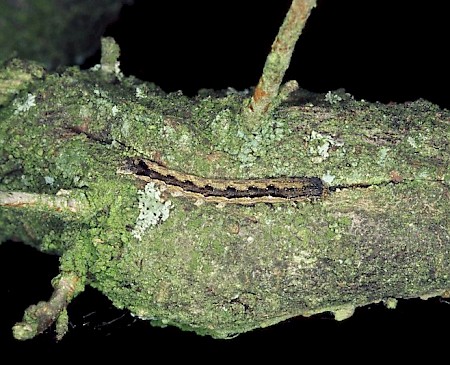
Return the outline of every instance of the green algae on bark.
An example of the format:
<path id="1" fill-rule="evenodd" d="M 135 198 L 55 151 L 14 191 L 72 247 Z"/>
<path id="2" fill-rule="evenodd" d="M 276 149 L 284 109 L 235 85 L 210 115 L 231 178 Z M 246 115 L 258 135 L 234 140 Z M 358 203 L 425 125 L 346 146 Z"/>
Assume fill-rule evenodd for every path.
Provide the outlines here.
<path id="1" fill-rule="evenodd" d="M 78 275 L 83 285 L 91 285 L 105 294 L 114 304 L 158 325 L 170 325 L 223 339 L 259 327 L 271 325 L 289 317 L 332 311 L 339 320 L 351 315 L 353 308 L 375 302 L 431 295 L 446 295 L 449 287 L 450 233 L 449 217 L 450 113 L 424 100 L 395 105 L 360 102 L 341 91 L 325 95 L 300 90 L 291 94 L 272 116 L 250 131 L 242 127 L 241 105 L 244 97 L 238 93 L 213 92 L 190 99 L 178 93 L 166 94 L 156 86 L 130 77 L 111 81 L 99 67 L 84 71 L 71 67 L 62 74 L 49 73 L 26 80 L 27 86 L 10 93 L 0 107 L 0 192 L 69 196 L 84 207 L 75 212 L 50 208 L 45 203 L 19 206 L 0 205 L 0 240 L 18 239 L 45 252 L 61 254 L 61 272 Z M 317 176 L 329 185 L 331 191 L 320 200 L 253 205 L 211 204 L 168 194 L 120 171 L 129 159 L 145 158 L 178 171 L 204 177 L 228 179 L 266 178 L 284 176 Z M 0 79 L 12 86 L 16 76 L 10 70 L 0 70 Z M 146 216 L 154 222 L 139 228 L 139 237 L 133 234 Z M 27 72 L 17 68 L 17 78 Z"/>

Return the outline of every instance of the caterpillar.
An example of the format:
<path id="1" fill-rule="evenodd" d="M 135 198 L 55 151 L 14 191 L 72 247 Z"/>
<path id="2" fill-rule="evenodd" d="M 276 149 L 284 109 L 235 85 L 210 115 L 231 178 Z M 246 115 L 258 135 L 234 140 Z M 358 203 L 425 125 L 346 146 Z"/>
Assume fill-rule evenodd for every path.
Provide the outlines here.
<path id="1" fill-rule="evenodd" d="M 318 199 L 327 194 L 328 189 L 319 177 L 286 177 L 251 179 L 219 179 L 205 178 L 169 169 L 149 160 L 139 159 L 127 163 L 126 168 L 119 172 L 132 174 L 137 178 L 161 186 L 165 190 L 176 196 L 184 196 L 202 201 L 226 204 L 237 204 L 252 205 L 258 203 L 275 203 Z"/>

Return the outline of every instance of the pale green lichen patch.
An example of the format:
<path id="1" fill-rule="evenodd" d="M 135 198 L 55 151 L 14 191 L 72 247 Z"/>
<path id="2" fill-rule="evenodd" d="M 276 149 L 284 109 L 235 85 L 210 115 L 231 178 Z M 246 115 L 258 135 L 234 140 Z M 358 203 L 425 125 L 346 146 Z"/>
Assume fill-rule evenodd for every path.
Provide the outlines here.
<path id="1" fill-rule="evenodd" d="M 384 305 L 389 309 L 395 309 L 397 307 L 398 301 L 396 298 L 388 298 L 384 301 Z"/>
<path id="2" fill-rule="evenodd" d="M 154 183 L 147 183 L 143 191 L 139 191 L 139 215 L 137 219 L 136 224 L 131 234 L 138 240 L 142 240 L 142 237 L 148 228 L 166 220 L 169 216 L 171 201 L 163 201 L 161 198 L 161 193 L 155 185 Z"/>
<path id="3" fill-rule="evenodd" d="M 32 107 L 36 105 L 35 100 L 36 96 L 28 92 L 26 99 L 22 101 L 18 101 L 14 103 L 16 108 L 14 113 L 16 114 L 25 113 L 29 111 Z"/>
<path id="4" fill-rule="evenodd" d="M 308 141 L 308 145 L 309 153 L 312 155 L 311 160 L 315 163 L 319 163 L 329 157 L 329 153 L 330 149 L 334 146 L 339 147 L 343 146 L 345 144 L 343 142 L 337 141 L 330 135 L 324 135 L 313 130 L 310 135 L 306 140 Z"/>
<path id="5" fill-rule="evenodd" d="M 356 308 L 351 304 L 347 304 L 337 308 L 333 310 L 335 320 L 340 321 L 350 318 L 353 315 Z"/>
<path id="6" fill-rule="evenodd" d="M 321 178 L 323 182 L 324 182 L 329 185 L 331 185 L 336 177 L 336 176 L 331 174 L 330 171 L 327 171 Z"/>
<path id="7" fill-rule="evenodd" d="M 325 96 L 325 101 L 326 101 L 332 105 L 335 104 L 337 104 L 343 100 L 343 99 L 339 94 L 335 93 L 331 92 L 333 91 L 328 91 Z"/>

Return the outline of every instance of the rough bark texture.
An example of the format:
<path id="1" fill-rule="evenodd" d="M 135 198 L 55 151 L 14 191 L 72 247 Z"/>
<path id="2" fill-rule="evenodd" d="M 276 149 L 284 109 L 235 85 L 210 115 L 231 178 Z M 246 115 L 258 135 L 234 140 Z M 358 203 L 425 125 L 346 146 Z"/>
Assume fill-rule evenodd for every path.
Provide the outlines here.
<path id="1" fill-rule="evenodd" d="M 46 194 L 41 204 L 0 207 L 0 242 L 9 239 L 20 240 L 43 251 L 61 254 L 61 272 L 72 273 L 110 298 L 114 304 L 158 325 L 171 325 L 222 338 L 279 322 L 290 317 L 332 311 L 339 320 L 351 315 L 355 307 L 396 298 L 425 297 L 448 294 L 450 254 L 449 193 L 450 113 L 422 100 L 400 105 L 387 105 L 359 102 L 341 91 L 316 96 L 303 91 L 296 92 L 252 133 L 241 127 L 241 94 L 205 95 L 190 99 L 178 93 L 166 94 L 153 85 L 129 77 L 114 81 L 99 68 L 82 72 L 73 67 L 61 75 L 45 73 L 37 66 L 16 61 L 0 71 L 0 192 Z M 242 179 L 287 176 L 317 176 L 331 187 L 327 196 L 311 201 L 251 205 L 202 203 L 182 196 L 170 196 L 130 175 L 118 173 L 129 158 L 146 158 L 172 169 L 202 177 Z M 49 208 L 47 197 L 59 192 L 84 208 L 75 210 Z"/>

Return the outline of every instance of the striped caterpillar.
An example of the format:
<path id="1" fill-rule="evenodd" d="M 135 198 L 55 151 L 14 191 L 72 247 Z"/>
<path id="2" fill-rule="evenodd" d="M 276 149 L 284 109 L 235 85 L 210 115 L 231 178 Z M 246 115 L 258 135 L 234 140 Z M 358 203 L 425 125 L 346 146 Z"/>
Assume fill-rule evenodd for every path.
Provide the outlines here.
<path id="1" fill-rule="evenodd" d="M 295 201 L 313 200 L 323 197 L 329 191 L 321 179 L 317 177 L 292 177 L 249 179 L 215 179 L 199 177 L 169 169 L 149 160 L 140 159 L 128 163 L 125 170 L 119 171 L 123 173 L 132 174 L 137 178 L 147 182 L 152 182 L 175 196 L 184 196 L 202 201 L 224 204 L 237 204 L 252 205 L 258 203 L 275 203 Z"/>

